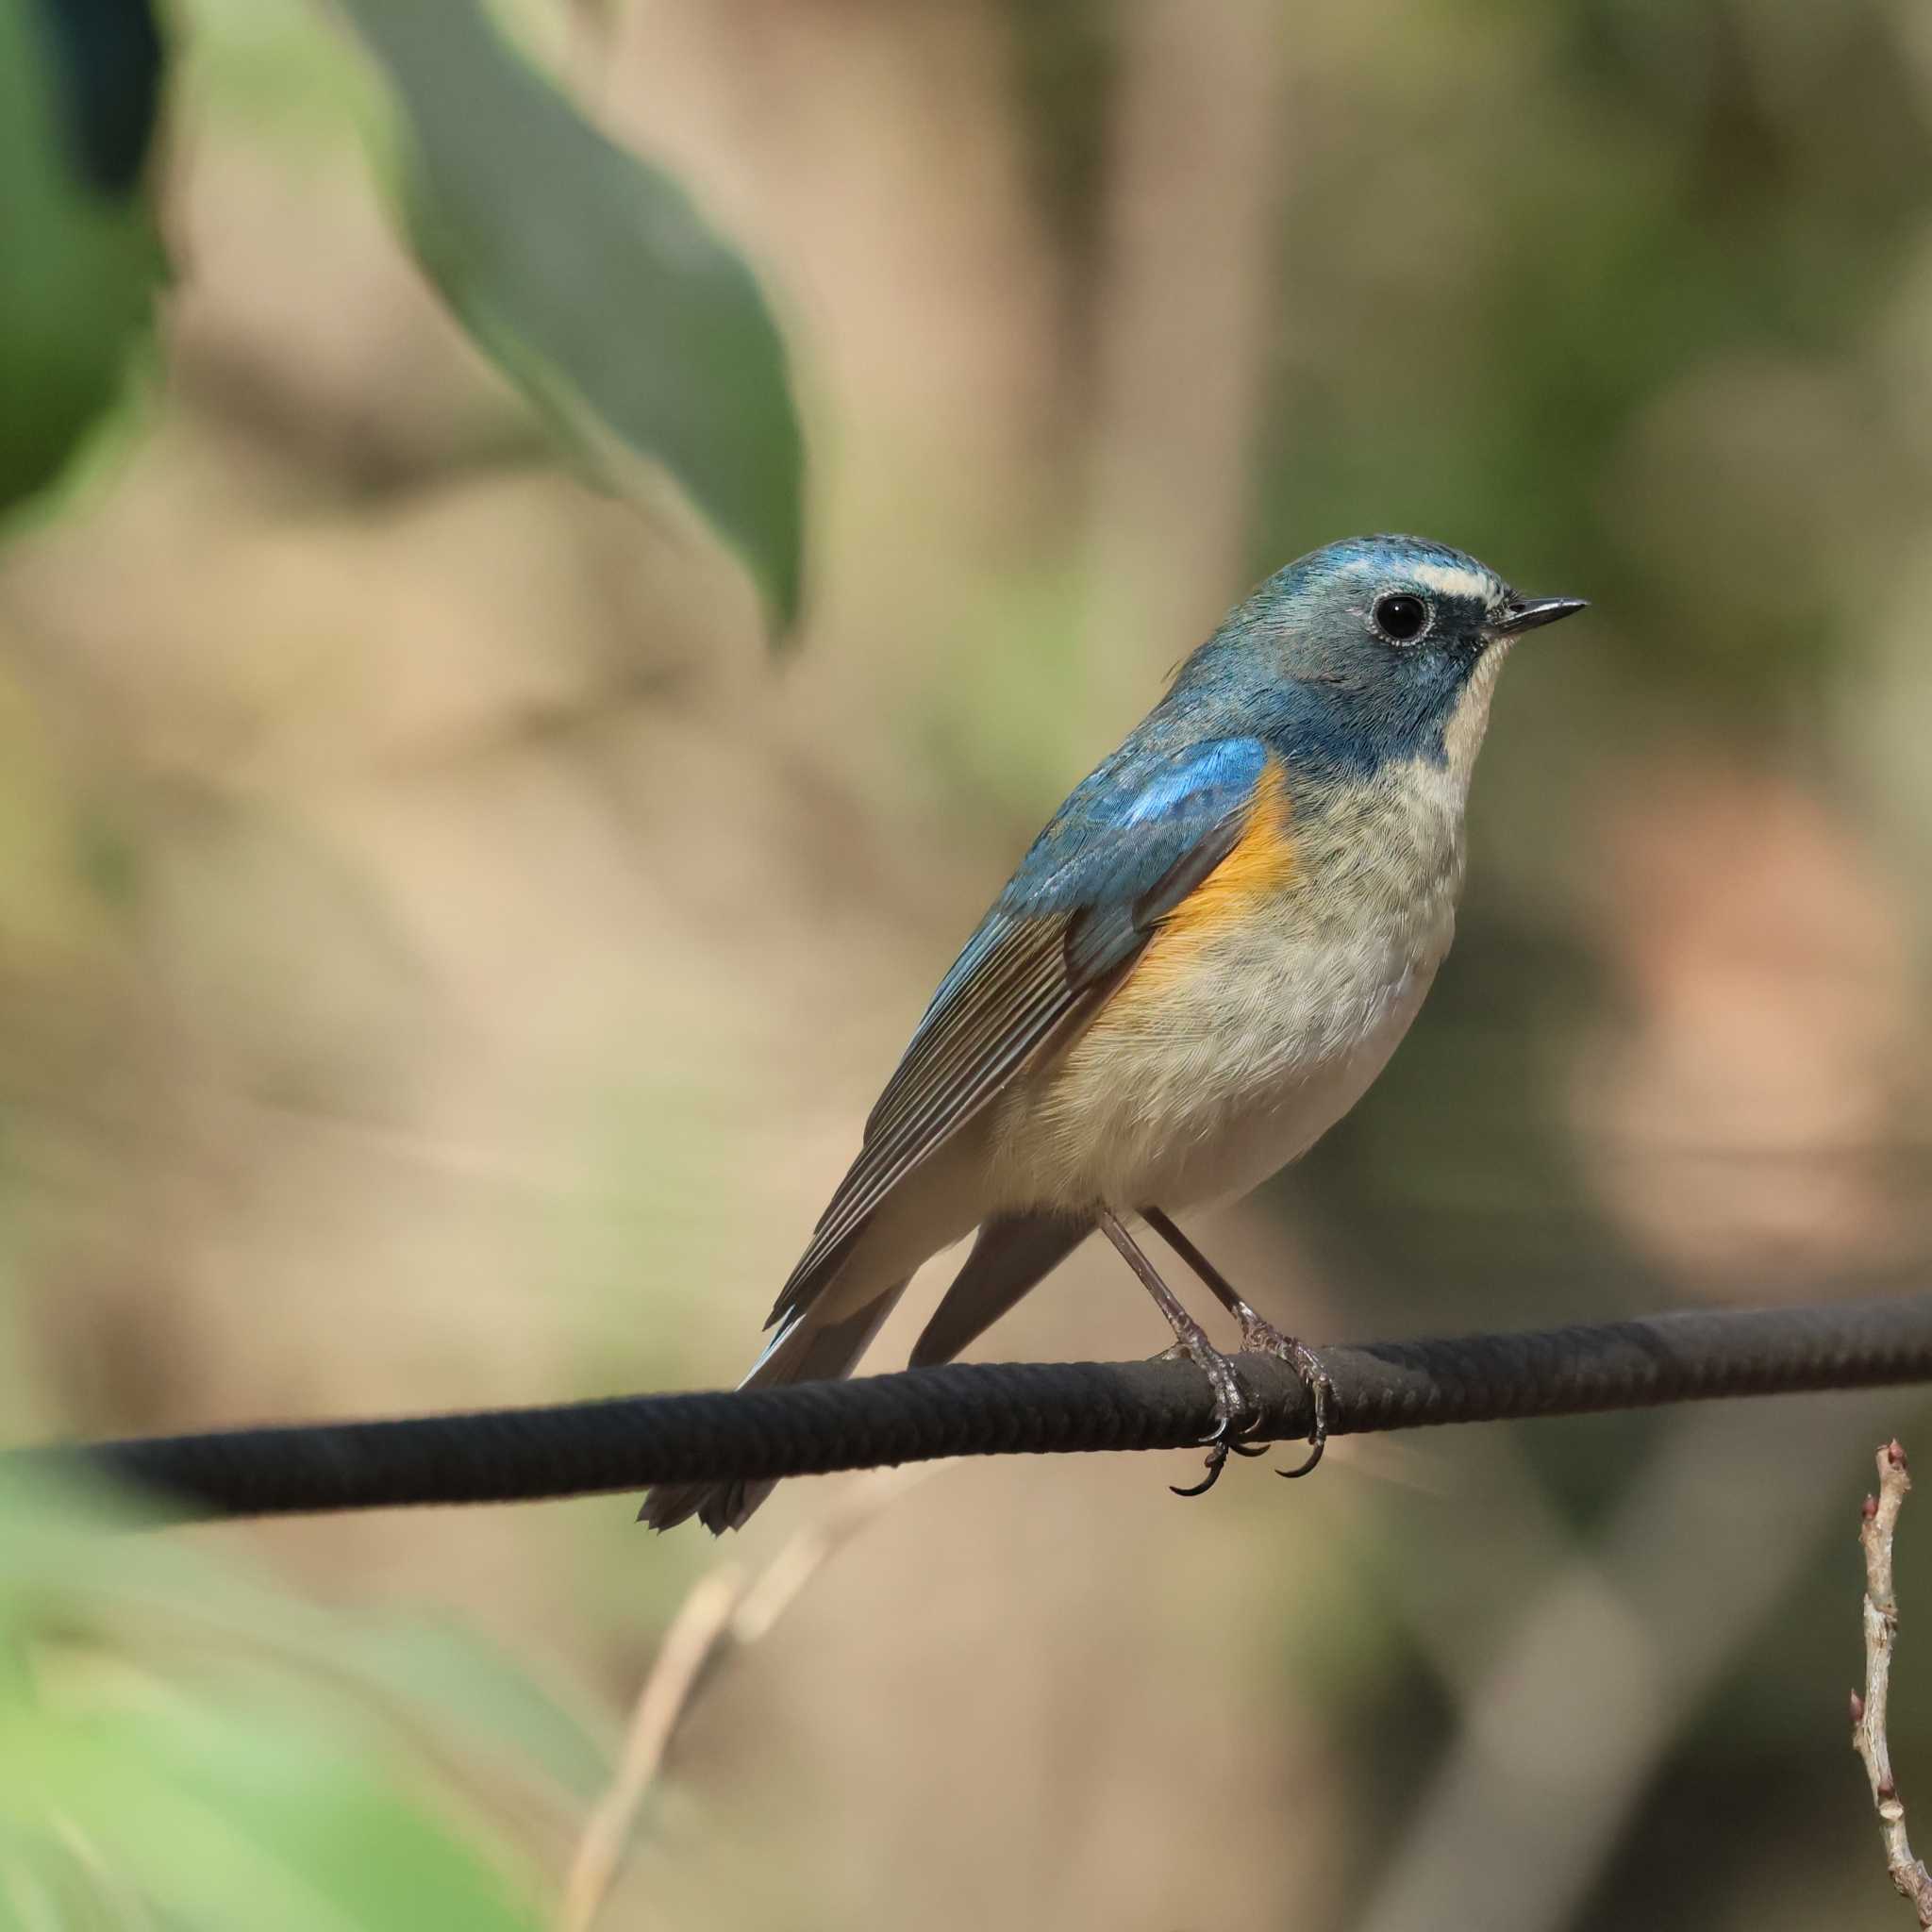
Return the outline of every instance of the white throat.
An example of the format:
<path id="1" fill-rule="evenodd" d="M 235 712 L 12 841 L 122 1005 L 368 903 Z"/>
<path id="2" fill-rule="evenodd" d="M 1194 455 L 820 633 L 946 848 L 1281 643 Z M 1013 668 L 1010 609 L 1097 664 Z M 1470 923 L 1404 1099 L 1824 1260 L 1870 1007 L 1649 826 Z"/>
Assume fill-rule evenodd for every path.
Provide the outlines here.
<path id="1" fill-rule="evenodd" d="M 1444 730 L 1445 762 L 1441 772 L 1445 784 L 1452 789 L 1458 809 L 1466 800 L 1474 764 L 1486 735 L 1496 680 L 1510 646 L 1506 638 L 1488 645 L 1465 684 Z"/>

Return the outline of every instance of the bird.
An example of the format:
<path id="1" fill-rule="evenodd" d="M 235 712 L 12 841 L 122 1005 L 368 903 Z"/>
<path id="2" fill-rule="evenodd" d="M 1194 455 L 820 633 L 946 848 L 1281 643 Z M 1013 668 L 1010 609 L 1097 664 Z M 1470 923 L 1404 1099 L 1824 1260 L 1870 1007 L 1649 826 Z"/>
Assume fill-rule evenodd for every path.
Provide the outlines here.
<path id="1" fill-rule="evenodd" d="M 1232 1449 L 1253 1454 L 1240 1378 L 1137 1240 L 1131 1222 L 1152 1228 L 1240 1324 L 1242 1348 L 1289 1359 L 1311 1389 L 1314 1420 L 1305 1474 L 1325 1441 L 1328 1381 L 1316 1354 L 1263 1319 L 1179 1229 L 1174 1214 L 1244 1194 L 1309 1147 L 1360 1099 L 1407 1031 L 1450 946 L 1465 868 L 1465 805 L 1499 670 L 1523 636 L 1588 608 L 1582 598 L 1524 596 L 1471 555 L 1411 536 L 1375 535 L 1330 542 L 1273 574 L 1183 661 L 1159 703 L 1064 800 L 945 974 L 867 1122 L 860 1148 L 774 1305 L 766 1345 L 742 1388 L 837 1378 L 849 1374 L 923 1263 L 976 1230 L 974 1244 L 912 1350 L 913 1367 L 951 1360 L 1098 1229 L 1159 1306 L 1179 1354 L 1200 1366 L 1214 1392 L 1206 1478 L 1179 1494 L 1211 1488 Z M 663 1530 L 695 1516 L 716 1535 L 742 1524 L 774 1484 L 727 1479 L 660 1484 L 647 1491 L 640 1518 Z"/>

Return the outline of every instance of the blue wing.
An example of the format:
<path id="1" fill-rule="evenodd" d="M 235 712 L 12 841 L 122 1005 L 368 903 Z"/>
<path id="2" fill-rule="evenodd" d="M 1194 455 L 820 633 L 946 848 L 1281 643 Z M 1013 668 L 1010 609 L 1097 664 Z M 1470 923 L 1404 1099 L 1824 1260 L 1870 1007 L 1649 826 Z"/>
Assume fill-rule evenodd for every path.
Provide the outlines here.
<path id="1" fill-rule="evenodd" d="M 1077 788 L 1041 836 L 944 978 L 868 1122 L 861 1152 L 839 1188 L 773 1310 L 772 1323 L 804 1307 L 824 1285 L 892 1188 L 994 1098 L 1024 1065 L 1083 1026 L 1141 951 L 1160 921 L 1215 868 L 1240 840 L 1269 753 L 1257 738 L 1224 739 L 1158 752 L 1137 735 Z"/>

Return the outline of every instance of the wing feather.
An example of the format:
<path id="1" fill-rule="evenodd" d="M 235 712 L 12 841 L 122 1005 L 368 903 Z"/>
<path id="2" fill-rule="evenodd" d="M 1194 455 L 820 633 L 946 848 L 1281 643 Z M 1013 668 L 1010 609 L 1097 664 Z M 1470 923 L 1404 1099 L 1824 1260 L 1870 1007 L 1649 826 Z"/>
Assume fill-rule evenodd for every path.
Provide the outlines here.
<path id="1" fill-rule="evenodd" d="M 1143 948 L 1160 922 L 1239 843 L 1268 753 L 1257 740 L 1196 743 L 1166 758 L 1136 760 L 1124 754 L 1103 766 L 1067 801 L 948 973 L 867 1124 L 861 1151 L 831 1201 L 772 1312 L 774 1324 L 806 1306 L 837 1271 L 852 1243 L 895 1186 L 996 1097 L 1028 1060 L 1084 1026 Z"/>

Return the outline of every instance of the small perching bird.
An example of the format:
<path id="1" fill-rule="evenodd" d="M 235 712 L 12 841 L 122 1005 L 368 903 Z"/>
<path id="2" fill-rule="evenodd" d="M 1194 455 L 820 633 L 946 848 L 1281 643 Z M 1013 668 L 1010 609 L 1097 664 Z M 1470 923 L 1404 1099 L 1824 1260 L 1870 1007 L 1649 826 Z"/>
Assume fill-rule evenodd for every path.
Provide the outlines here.
<path id="1" fill-rule="evenodd" d="M 1464 806 L 1498 671 L 1518 637 L 1585 608 L 1577 598 L 1525 598 L 1468 555 L 1409 537 L 1374 536 L 1330 544 L 1274 574 L 1186 660 L 1166 696 L 1059 808 L 945 976 L 867 1124 L 862 1146 L 771 1312 L 771 1339 L 744 1386 L 835 1378 L 848 1374 L 922 1262 L 977 1227 L 975 1245 L 912 1351 L 915 1367 L 950 1360 L 1099 1227 L 1155 1297 L 1176 1341 L 1213 1384 L 1216 1420 L 1203 1490 L 1212 1484 L 1248 1421 L 1240 1381 L 1128 1231 L 1132 1216 L 1150 1224 L 1240 1322 L 1244 1347 L 1283 1355 L 1309 1382 L 1317 1411 L 1310 1468 L 1322 1450 L 1325 1381 L 1316 1357 L 1260 1318 L 1180 1232 L 1172 1212 L 1243 1193 L 1307 1149 L 1359 1099 L 1408 1028 L 1450 944 L 1464 870 Z M 773 1485 L 727 1480 L 653 1488 L 641 1516 L 661 1529 L 697 1515 L 714 1533 L 741 1524 Z"/>

